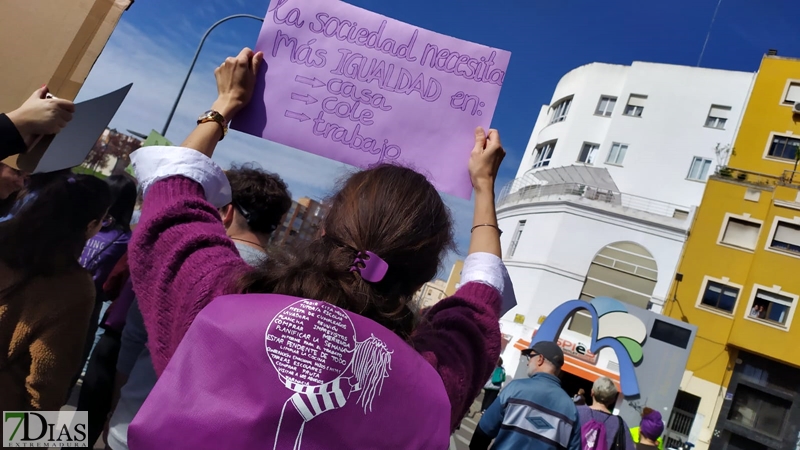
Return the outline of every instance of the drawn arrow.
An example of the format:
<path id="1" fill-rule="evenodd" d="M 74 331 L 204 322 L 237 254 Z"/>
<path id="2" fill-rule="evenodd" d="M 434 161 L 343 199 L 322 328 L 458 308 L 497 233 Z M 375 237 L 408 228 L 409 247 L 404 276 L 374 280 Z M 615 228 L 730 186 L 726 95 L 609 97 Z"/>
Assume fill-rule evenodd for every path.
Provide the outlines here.
<path id="1" fill-rule="evenodd" d="M 292 100 L 296 100 L 301 101 L 308 105 L 315 103 L 319 100 L 310 95 L 306 95 L 294 93 L 292 93 L 291 96 Z"/>
<path id="2" fill-rule="evenodd" d="M 285 117 L 295 119 L 299 121 L 299 122 L 303 122 L 311 119 L 310 118 L 310 117 L 302 113 L 293 112 L 293 111 L 286 110 L 285 113 Z"/>
<path id="3" fill-rule="evenodd" d="M 297 75 L 294 81 L 304 84 L 308 85 L 314 88 L 322 87 L 326 85 L 325 83 L 315 77 L 313 78 L 314 79 L 298 75 Z"/>

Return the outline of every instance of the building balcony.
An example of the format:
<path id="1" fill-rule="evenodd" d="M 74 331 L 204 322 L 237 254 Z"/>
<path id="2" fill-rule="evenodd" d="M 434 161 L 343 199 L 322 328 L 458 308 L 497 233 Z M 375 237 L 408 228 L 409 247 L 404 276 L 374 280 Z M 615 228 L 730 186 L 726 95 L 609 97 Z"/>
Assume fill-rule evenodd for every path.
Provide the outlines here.
<path id="1" fill-rule="evenodd" d="M 497 204 L 498 213 L 512 206 L 527 204 L 551 202 L 564 202 L 581 203 L 593 208 L 685 228 L 689 226 L 689 215 L 692 207 L 673 204 L 649 198 L 620 192 L 606 169 L 577 166 L 568 166 L 531 172 L 506 184 L 501 191 Z"/>
<path id="2" fill-rule="evenodd" d="M 786 170 L 779 176 L 766 174 L 728 167 L 719 167 L 713 176 L 721 180 L 734 181 L 765 187 L 774 186 L 781 186 L 788 187 L 800 190 L 800 171 Z"/>

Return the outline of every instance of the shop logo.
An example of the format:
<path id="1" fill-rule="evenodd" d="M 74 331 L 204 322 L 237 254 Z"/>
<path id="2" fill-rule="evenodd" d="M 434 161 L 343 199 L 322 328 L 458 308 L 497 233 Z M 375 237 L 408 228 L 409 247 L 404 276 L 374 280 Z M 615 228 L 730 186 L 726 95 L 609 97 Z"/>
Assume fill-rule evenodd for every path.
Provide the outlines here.
<path id="1" fill-rule="evenodd" d="M 620 382 L 623 393 L 626 397 L 634 397 L 640 394 L 635 368 L 643 359 L 643 351 L 642 347 L 647 335 L 647 329 L 640 319 L 629 314 L 624 304 L 617 300 L 606 297 L 598 297 L 589 302 L 578 300 L 571 300 L 557 307 L 547 318 L 537 330 L 531 342 L 531 346 L 540 341 L 557 341 L 566 322 L 576 311 L 587 310 L 592 318 L 592 333 L 589 352 L 596 354 L 603 348 L 610 348 L 614 350 L 619 363 Z"/>
<path id="2" fill-rule="evenodd" d="M 69 412 L 53 411 L 27 412 L 17 411 L 3 411 L 3 447 L 63 447 L 89 447 L 87 435 L 88 411 L 73 411 Z"/>

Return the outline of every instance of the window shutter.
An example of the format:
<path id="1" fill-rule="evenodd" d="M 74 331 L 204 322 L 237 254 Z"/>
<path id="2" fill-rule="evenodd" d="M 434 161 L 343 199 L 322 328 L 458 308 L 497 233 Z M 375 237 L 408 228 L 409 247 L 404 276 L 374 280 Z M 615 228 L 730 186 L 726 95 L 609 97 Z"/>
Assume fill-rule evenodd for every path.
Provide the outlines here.
<path id="1" fill-rule="evenodd" d="M 795 103 L 800 102 L 800 84 L 790 84 L 789 88 L 786 95 L 785 102 L 791 102 Z"/>
<path id="2" fill-rule="evenodd" d="M 757 224 L 731 218 L 728 222 L 723 238 L 723 242 L 745 248 L 753 249 L 756 245 L 760 228 L 761 227 Z"/>
<path id="3" fill-rule="evenodd" d="M 717 105 L 712 105 L 709 116 L 714 117 L 728 119 L 731 109 L 730 107 L 721 106 Z"/>
<path id="4" fill-rule="evenodd" d="M 647 96 L 639 95 L 635 94 L 631 94 L 628 103 L 628 105 L 635 106 L 644 107 L 646 102 Z"/>
<path id="5" fill-rule="evenodd" d="M 780 304 L 789 306 L 793 303 L 793 299 L 776 294 L 769 293 L 761 290 L 757 290 L 756 298 Z"/>
<path id="6" fill-rule="evenodd" d="M 775 240 L 793 245 L 800 246 L 800 229 L 796 226 L 792 226 L 788 224 L 783 223 L 779 223 L 776 230 L 775 234 L 774 239 Z"/>

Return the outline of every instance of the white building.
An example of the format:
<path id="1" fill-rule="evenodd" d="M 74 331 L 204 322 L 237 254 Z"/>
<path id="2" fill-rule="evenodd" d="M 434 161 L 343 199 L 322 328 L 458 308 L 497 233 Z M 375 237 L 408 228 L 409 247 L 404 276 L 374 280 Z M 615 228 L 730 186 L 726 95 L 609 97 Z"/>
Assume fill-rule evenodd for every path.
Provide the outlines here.
<path id="1" fill-rule="evenodd" d="M 706 178 L 720 164 L 724 165 L 755 75 L 748 73 L 638 62 L 629 66 L 592 63 L 567 73 L 556 87 L 551 104 L 542 106 L 515 180 L 506 185 L 498 200 L 498 215 L 505 261 L 514 284 L 518 305 L 501 320 L 501 329 L 514 345 L 507 346 L 504 355 L 507 371 L 514 374 L 519 358 L 519 340 L 527 341 L 542 319 L 563 301 L 607 296 L 659 312 L 666 298 L 695 209 L 702 197 Z M 596 361 L 598 371 L 616 371 L 616 358 L 604 350 Z M 581 335 L 589 335 L 590 325 L 586 317 L 576 316 L 566 328 Z"/>

